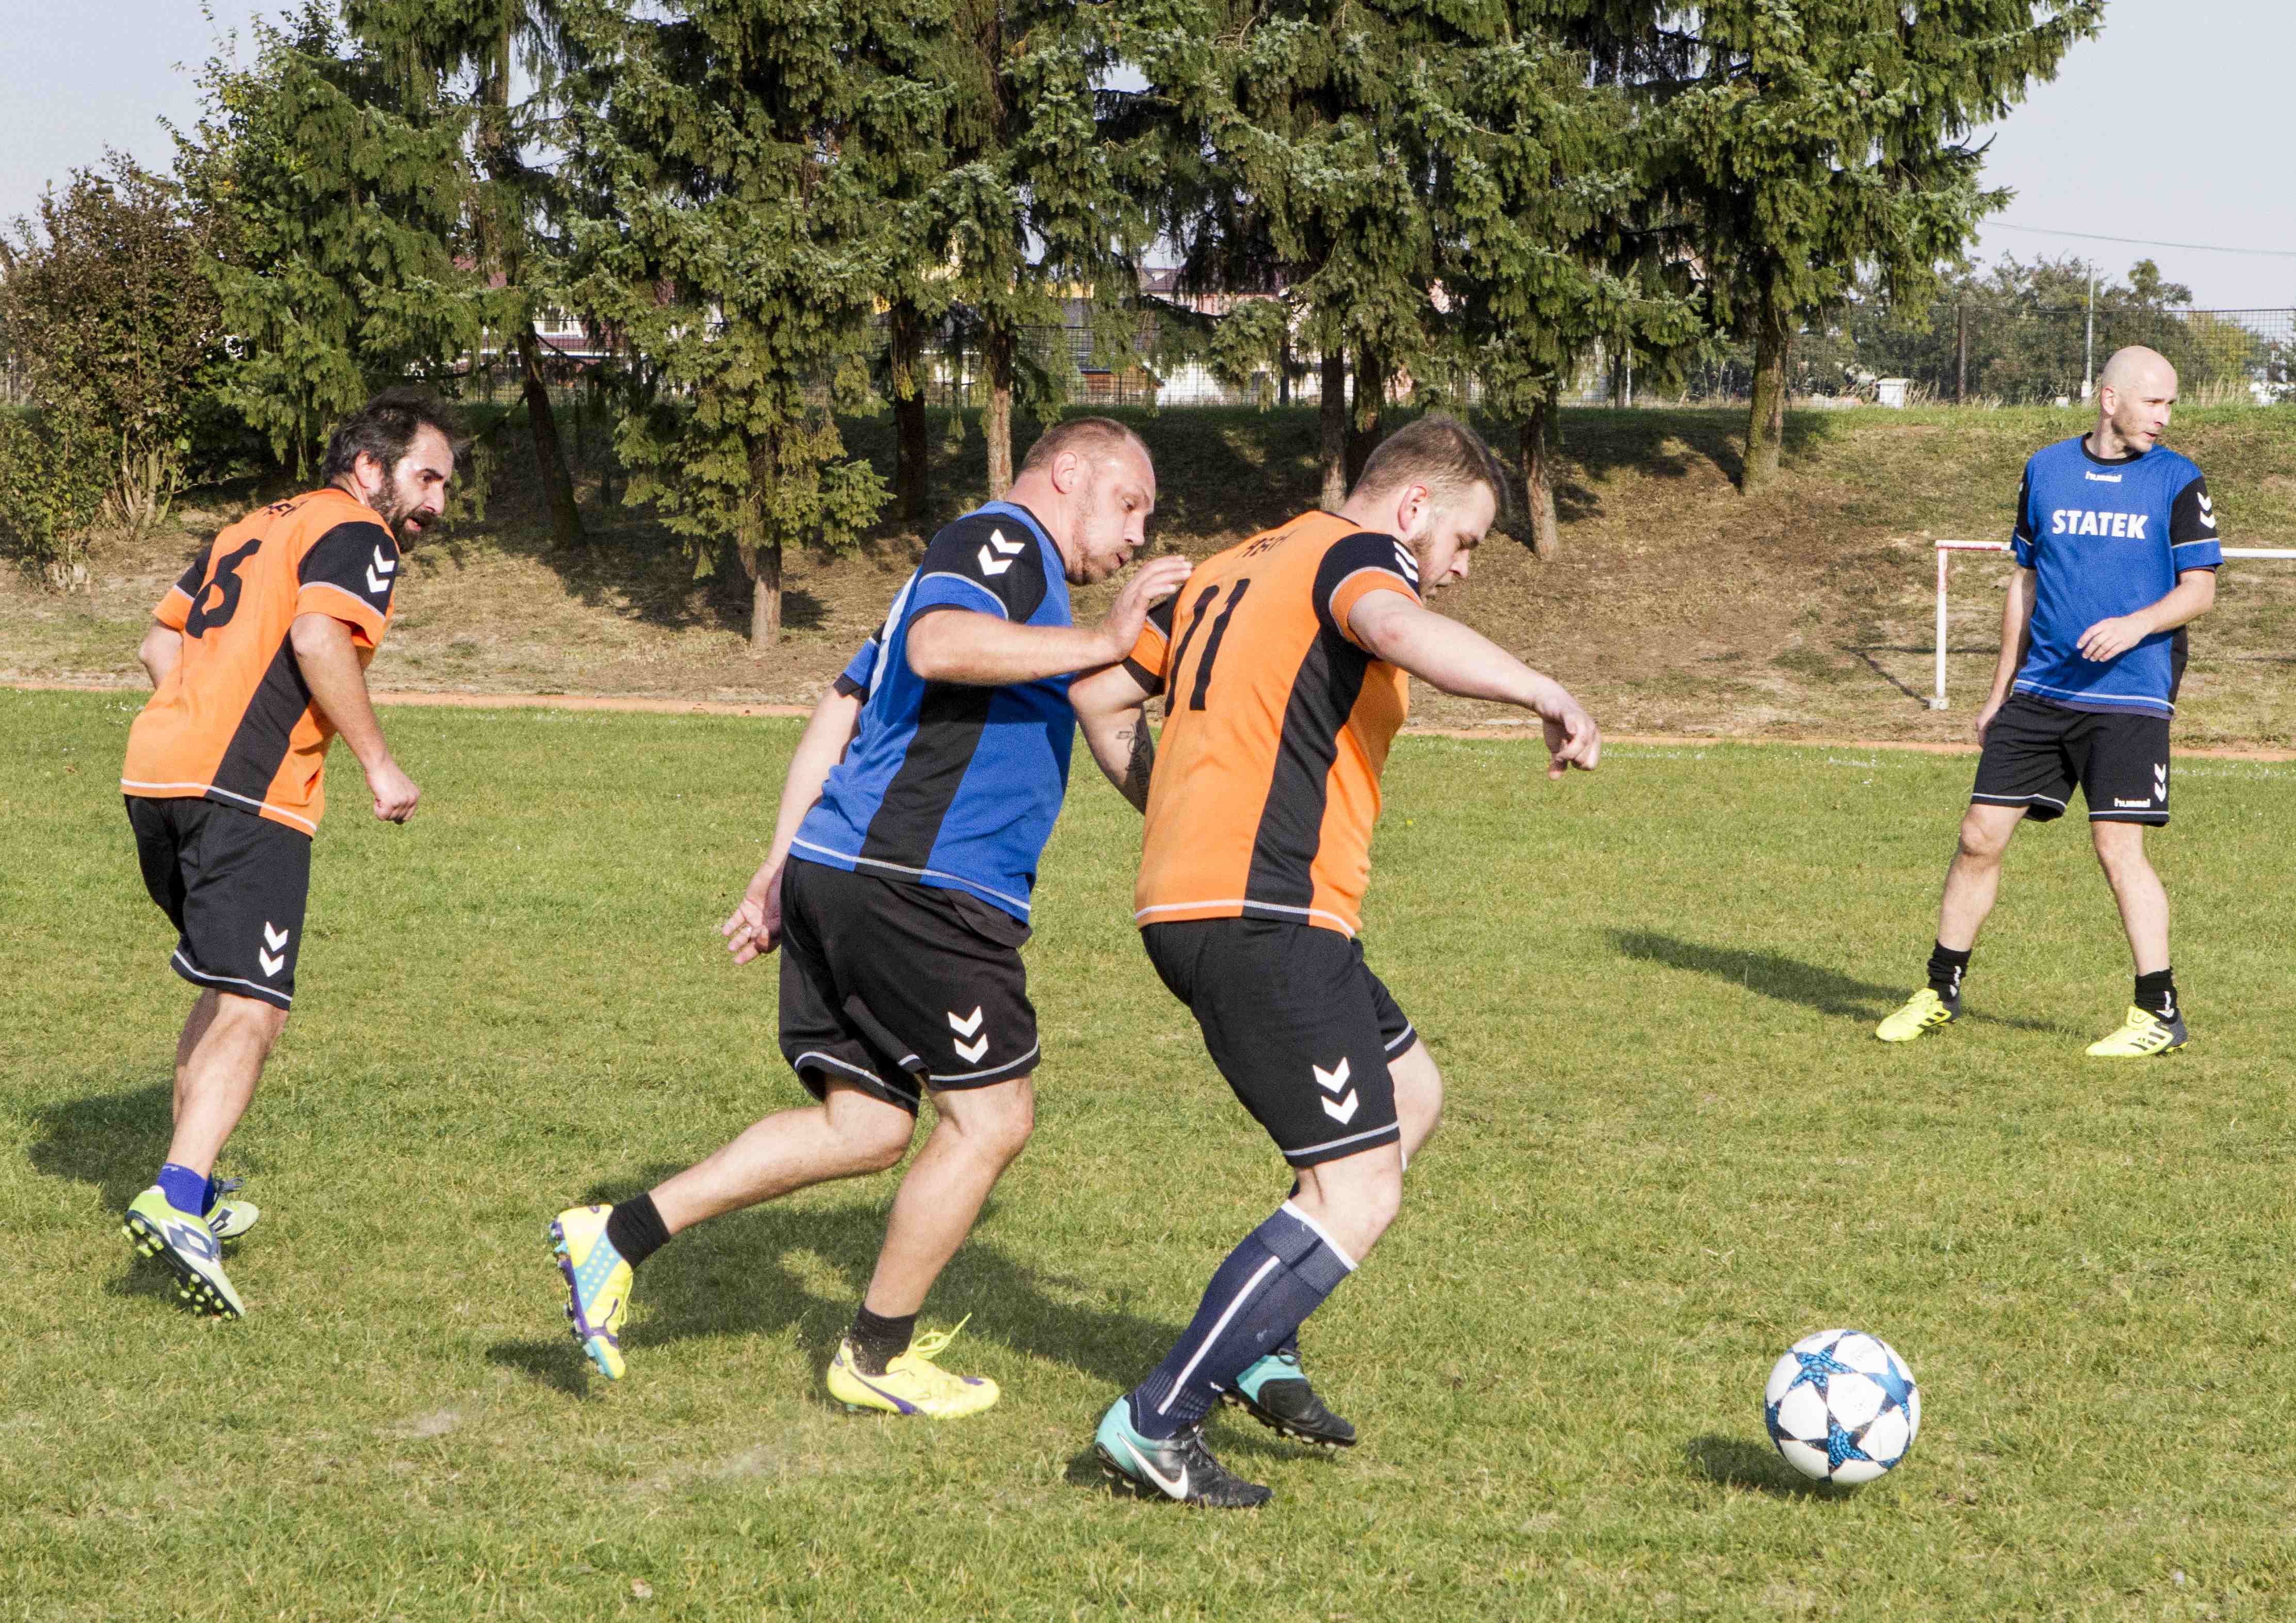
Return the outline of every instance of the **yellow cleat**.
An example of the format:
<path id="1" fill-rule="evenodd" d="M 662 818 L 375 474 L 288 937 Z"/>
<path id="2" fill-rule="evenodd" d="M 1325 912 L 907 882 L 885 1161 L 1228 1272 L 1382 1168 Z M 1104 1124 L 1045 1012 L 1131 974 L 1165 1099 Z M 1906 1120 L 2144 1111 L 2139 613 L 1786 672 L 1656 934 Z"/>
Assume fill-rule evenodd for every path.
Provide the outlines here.
<path id="1" fill-rule="evenodd" d="M 570 1296 L 566 1314 L 574 1338 L 602 1374 L 611 1380 L 621 1379 L 627 1367 L 619 1344 L 634 1280 L 633 1270 L 604 1234 L 611 1206 L 594 1205 L 562 1211 L 547 1228 L 552 1249 Z"/>
<path id="2" fill-rule="evenodd" d="M 956 1330 L 919 1336 L 908 1350 L 890 1360 L 883 1375 L 868 1374 L 858 1369 L 849 1339 L 841 1343 L 826 1375 L 828 1393 L 851 1411 L 874 1409 L 905 1416 L 921 1414 L 941 1420 L 982 1412 L 997 1402 L 1001 1393 L 996 1383 L 985 1378 L 955 1375 L 942 1369 L 931 1360 L 947 1347 Z"/>
<path id="3" fill-rule="evenodd" d="M 1932 1029 L 1952 1022 L 1959 1014 L 1959 1000 L 1948 1002 L 1932 988 L 1925 986 L 1915 993 L 1904 1005 L 1883 1020 L 1876 1029 L 1876 1036 L 1884 1042 L 1907 1043 Z"/>
<path id="4" fill-rule="evenodd" d="M 2128 1010 L 2123 1025 L 2111 1035 L 2089 1045 L 2085 1053 L 2091 1057 L 2124 1058 L 2151 1057 L 2181 1049 L 2190 1040 L 2181 1013 L 2172 1009 L 2165 1017 L 2133 1004 Z"/>

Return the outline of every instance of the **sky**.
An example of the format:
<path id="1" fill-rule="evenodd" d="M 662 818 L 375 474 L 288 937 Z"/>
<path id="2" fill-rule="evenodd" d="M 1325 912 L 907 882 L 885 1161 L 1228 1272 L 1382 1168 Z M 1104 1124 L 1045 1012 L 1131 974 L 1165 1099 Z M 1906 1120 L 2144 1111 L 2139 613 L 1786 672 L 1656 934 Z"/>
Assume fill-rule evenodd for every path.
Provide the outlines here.
<path id="1" fill-rule="evenodd" d="M 2296 307 L 2296 187 L 2287 181 L 2285 98 L 2291 62 L 2296 62 L 2296 0 L 2110 0 L 2103 34 L 2070 52 L 2054 82 L 2035 86 L 2028 101 L 1991 130 L 1986 180 L 2018 193 L 1980 235 L 1978 258 L 2072 256 L 2115 277 L 2147 256 L 2206 308 Z M 107 145 L 162 168 L 174 150 L 160 119 L 188 127 L 197 115 L 196 71 L 217 49 L 222 30 L 283 8 L 273 0 L 0 0 L 0 221 L 32 209 L 45 184 L 75 167 L 98 164 Z M 2046 232 L 2072 232 L 2211 247 L 2276 250 L 2273 256 L 2096 241 Z"/>

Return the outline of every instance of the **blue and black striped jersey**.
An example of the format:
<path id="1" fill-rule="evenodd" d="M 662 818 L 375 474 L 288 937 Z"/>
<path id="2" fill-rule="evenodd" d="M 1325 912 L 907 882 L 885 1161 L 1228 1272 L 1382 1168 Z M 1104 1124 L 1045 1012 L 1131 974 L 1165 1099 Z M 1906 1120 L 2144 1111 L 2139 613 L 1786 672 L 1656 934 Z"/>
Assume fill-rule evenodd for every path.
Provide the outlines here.
<path id="1" fill-rule="evenodd" d="M 998 501 L 958 518 L 933 537 L 922 563 L 895 598 L 884 622 L 838 678 L 839 692 L 866 694 L 857 736 L 797 833 L 791 854 L 798 858 L 972 894 L 1026 921 L 1037 864 L 1064 796 L 1074 734 L 1068 676 L 993 688 L 923 680 L 908 667 L 906 645 L 909 627 L 923 614 L 948 609 L 984 612 L 1021 624 L 1062 627 L 1073 623 L 1060 553 L 1026 508 Z"/>

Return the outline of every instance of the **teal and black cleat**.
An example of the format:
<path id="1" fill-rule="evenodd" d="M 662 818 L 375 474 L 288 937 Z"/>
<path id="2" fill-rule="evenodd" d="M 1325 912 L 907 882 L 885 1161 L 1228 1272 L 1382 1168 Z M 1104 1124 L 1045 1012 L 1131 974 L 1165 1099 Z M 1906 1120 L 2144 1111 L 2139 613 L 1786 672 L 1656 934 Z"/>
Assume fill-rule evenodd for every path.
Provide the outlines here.
<path id="1" fill-rule="evenodd" d="M 199 1310 L 226 1318 L 243 1318 L 246 1309 L 221 1266 L 221 1243 L 204 1219 L 172 1207 L 157 1184 L 139 1194 L 124 1214 L 120 1231 L 140 1254 L 163 1261 L 176 1276 L 179 1295 Z"/>
<path id="2" fill-rule="evenodd" d="M 1351 1422 L 1332 1414 L 1315 1391 L 1303 1371 L 1296 1353 L 1275 1353 L 1262 1356 L 1245 1370 L 1223 1395 L 1223 1401 L 1242 1410 L 1279 1435 L 1331 1449 L 1354 1447 L 1358 1438 Z"/>
<path id="3" fill-rule="evenodd" d="M 1143 1436 L 1131 1425 L 1128 1398 L 1120 1395 L 1104 1415 L 1095 1433 L 1095 1450 L 1104 1473 L 1117 1490 L 1211 1508 L 1254 1508 L 1273 1497 L 1268 1487 L 1243 1480 L 1226 1469 L 1210 1453 L 1202 1439 L 1201 1422 L 1168 1439 L 1152 1440 Z"/>

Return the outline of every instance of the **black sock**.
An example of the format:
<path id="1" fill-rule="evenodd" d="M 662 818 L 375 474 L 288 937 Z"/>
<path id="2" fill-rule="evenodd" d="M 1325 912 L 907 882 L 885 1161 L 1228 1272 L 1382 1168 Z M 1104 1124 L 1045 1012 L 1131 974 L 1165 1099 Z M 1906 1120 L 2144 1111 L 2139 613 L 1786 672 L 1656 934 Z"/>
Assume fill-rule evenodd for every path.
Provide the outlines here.
<path id="1" fill-rule="evenodd" d="M 671 1239 L 649 1193 L 614 1205 L 609 1215 L 604 1232 L 606 1239 L 634 1269 Z"/>
<path id="2" fill-rule="evenodd" d="M 890 1360 L 909 1349 L 917 1315 L 880 1317 L 863 1305 L 858 1308 L 848 1338 L 853 1348 L 856 1362 L 861 1373 L 873 1375 L 883 1375 Z"/>
<path id="3" fill-rule="evenodd" d="M 2172 969 L 2164 969 L 2157 972 L 2136 975 L 2132 1002 L 2137 1006 L 2161 1017 L 2165 1021 L 2177 1015 L 2177 1004 Z"/>
<path id="4" fill-rule="evenodd" d="M 1934 945 L 1927 967 L 1928 985 L 1948 1003 L 1958 1000 L 1963 979 L 1974 948 L 1956 951 L 1939 943 Z"/>

